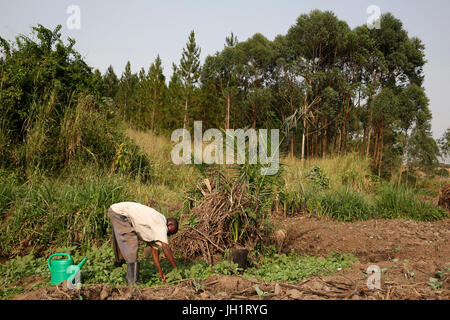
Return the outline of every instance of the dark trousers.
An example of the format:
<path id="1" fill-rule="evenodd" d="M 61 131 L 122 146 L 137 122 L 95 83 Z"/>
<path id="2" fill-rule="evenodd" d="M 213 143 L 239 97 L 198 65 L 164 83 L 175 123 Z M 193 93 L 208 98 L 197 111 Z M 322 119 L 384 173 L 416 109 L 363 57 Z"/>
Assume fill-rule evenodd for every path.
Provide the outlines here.
<path id="1" fill-rule="evenodd" d="M 111 221 L 113 231 L 112 234 L 112 240 L 115 257 L 115 262 L 121 263 L 124 259 L 128 263 L 132 263 L 137 261 L 138 249 L 138 237 L 132 225 L 126 217 L 115 212 L 110 208 L 108 211 L 108 215 Z"/>

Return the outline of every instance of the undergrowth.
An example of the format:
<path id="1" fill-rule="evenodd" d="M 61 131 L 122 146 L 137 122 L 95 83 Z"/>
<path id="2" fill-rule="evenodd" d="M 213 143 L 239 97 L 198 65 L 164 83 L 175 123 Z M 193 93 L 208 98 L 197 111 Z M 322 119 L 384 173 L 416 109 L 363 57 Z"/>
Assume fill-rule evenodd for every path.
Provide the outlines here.
<path id="1" fill-rule="evenodd" d="M 212 266 L 202 260 L 198 260 L 192 263 L 178 259 L 177 263 L 178 269 L 173 269 L 167 259 L 161 259 L 161 266 L 166 273 L 166 284 L 175 283 L 183 279 L 194 279 L 198 281 L 202 281 L 213 275 L 240 275 L 246 278 L 257 278 L 267 281 L 282 281 L 294 283 L 311 276 L 331 275 L 341 269 L 348 268 L 356 259 L 353 255 L 333 253 L 328 257 L 323 258 L 317 257 L 302 257 L 295 253 L 287 254 L 276 254 L 273 250 L 264 255 L 260 254 L 257 260 L 251 262 L 252 266 L 244 271 L 239 268 L 236 264 L 226 258 Z M 125 277 L 126 273 L 126 264 L 114 269 L 113 261 L 114 255 L 112 247 L 108 242 L 99 247 L 92 247 L 83 255 L 77 252 L 74 247 L 60 248 L 54 251 L 71 253 L 75 264 L 79 263 L 84 257 L 88 258 L 82 269 L 82 283 L 86 285 L 95 283 L 107 284 L 113 286 L 126 285 Z M 45 257 L 36 257 L 32 252 L 25 256 L 12 259 L 0 266 L 0 299 L 8 299 L 25 291 L 22 282 L 30 277 L 39 277 L 42 281 L 34 286 L 34 288 L 50 285 L 50 274 Z M 149 257 L 141 261 L 140 276 L 141 288 L 156 286 L 164 284 L 160 279 L 156 268 Z"/>

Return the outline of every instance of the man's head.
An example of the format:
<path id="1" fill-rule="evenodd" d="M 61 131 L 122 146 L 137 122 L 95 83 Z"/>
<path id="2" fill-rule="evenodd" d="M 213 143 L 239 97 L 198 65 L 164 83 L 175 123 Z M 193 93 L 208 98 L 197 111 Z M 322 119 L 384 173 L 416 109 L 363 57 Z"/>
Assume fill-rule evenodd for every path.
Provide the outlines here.
<path id="1" fill-rule="evenodd" d="M 169 236 L 174 234 L 177 233 L 178 229 L 178 223 L 176 219 L 172 218 L 168 218 L 167 220 L 168 234 Z"/>

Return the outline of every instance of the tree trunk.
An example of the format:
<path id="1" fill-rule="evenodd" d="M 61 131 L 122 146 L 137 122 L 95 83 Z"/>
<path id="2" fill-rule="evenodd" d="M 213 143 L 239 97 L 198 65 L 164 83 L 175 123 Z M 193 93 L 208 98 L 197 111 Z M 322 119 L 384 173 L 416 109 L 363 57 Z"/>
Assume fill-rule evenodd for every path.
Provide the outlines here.
<path id="1" fill-rule="evenodd" d="M 186 95 L 185 102 L 185 108 L 183 125 L 183 129 L 186 129 L 187 127 L 187 120 L 188 104 L 188 98 Z"/>
<path id="2" fill-rule="evenodd" d="M 378 134 L 379 132 L 378 128 L 375 127 L 374 130 L 375 134 L 375 138 L 374 151 L 373 151 L 374 153 L 373 158 L 375 162 L 375 168 L 377 164 L 378 147 L 379 136 Z"/>
<path id="3" fill-rule="evenodd" d="M 401 163 L 399 175 L 398 182 L 398 184 L 400 187 L 402 175 L 404 167 L 404 159 L 406 152 L 407 134 L 407 130 L 405 130 L 405 135 L 403 147 L 401 159 Z"/>
<path id="4" fill-rule="evenodd" d="M 367 157 L 369 156 L 370 146 L 371 136 L 372 130 L 372 126 L 370 125 L 369 124 L 368 135 L 366 148 L 366 152 L 365 156 Z"/>
<path id="5" fill-rule="evenodd" d="M 347 151 L 347 147 L 348 135 L 349 131 L 347 127 L 348 120 L 349 116 L 350 108 L 350 95 L 347 100 L 346 110 L 344 124 L 344 133 L 343 131 L 344 139 L 344 143 L 343 147 L 344 153 Z"/>
<path id="6" fill-rule="evenodd" d="M 229 128 L 230 116 L 230 95 L 228 95 L 226 96 L 227 104 L 226 118 L 225 125 L 225 129 L 229 129 L 230 127 Z"/>
<path id="7" fill-rule="evenodd" d="M 328 124 L 328 119 L 326 116 L 325 121 L 324 134 L 323 141 L 323 145 L 322 156 L 324 160 L 326 158 L 327 146 L 327 136 L 328 132 L 327 128 Z"/>
<path id="8" fill-rule="evenodd" d="M 363 138 L 363 143 L 361 147 L 361 155 L 365 154 L 364 153 L 364 146 L 366 145 L 367 141 L 367 128 L 365 125 L 364 129 Z"/>
<path id="9" fill-rule="evenodd" d="M 257 108 L 255 104 L 253 102 L 252 107 L 252 111 L 253 115 L 252 126 L 253 129 L 256 129 L 257 117 Z"/>
<path id="10" fill-rule="evenodd" d="M 304 160 L 305 160 L 305 147 L 306 129 L 306 120 L 304 117 L 303 122 L 302 138 L 301 153 L 301 159 Z"/>
<path id="11" fill-rule="evenodd" d="M 289 153 L 289 157 L 292 158 L 294 157 L 294 136 L 292 133 L 290 137 Z"/>
<path id="12" fill-rule="evenodd" d="M 381 140 L 379 156 L 378 171 L 378 176 L 381 177 L 381 173 L 382 161 L 383 156 L 384 138 L 384 131 L 382 127 L 381 129 Z"/>

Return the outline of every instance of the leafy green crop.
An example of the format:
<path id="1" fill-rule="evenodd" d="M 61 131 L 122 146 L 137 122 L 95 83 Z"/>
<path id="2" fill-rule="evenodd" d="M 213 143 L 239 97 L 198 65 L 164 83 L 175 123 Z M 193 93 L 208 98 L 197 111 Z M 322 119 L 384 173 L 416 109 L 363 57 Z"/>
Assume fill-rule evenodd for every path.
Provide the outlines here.
<path id="1" fill-rule="evenodd" d="M 350 267 L 352 263 L 356 261 L 356 258 L 350 254 L 344 254 L 334 253 L 325 258 L 313 257 L 302 257 L 295 253 L 291 253 L 290 255 L 280 254 L 275 254 L 272 256 L 264 257 L 259 267 L 254 267 L 249 269 L 244 273 L 244 277 L 250 278 L 253 276 L 257 276 L 267 281 L 275 281 L 298 282 L 298 281 L 311 276 L 324 275 L 330 275 L 342 269 Z"/>

